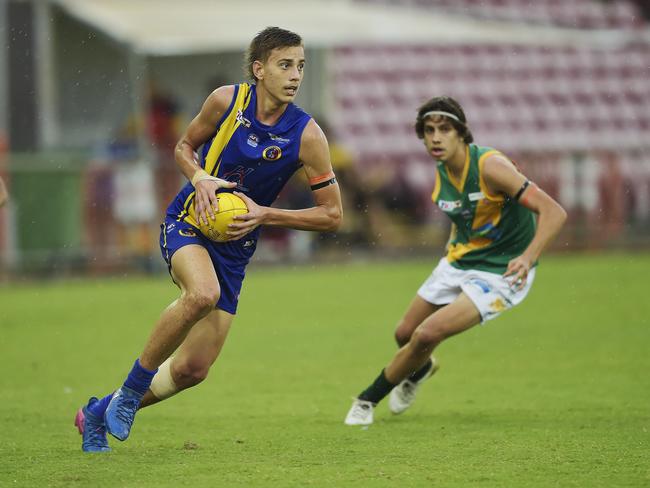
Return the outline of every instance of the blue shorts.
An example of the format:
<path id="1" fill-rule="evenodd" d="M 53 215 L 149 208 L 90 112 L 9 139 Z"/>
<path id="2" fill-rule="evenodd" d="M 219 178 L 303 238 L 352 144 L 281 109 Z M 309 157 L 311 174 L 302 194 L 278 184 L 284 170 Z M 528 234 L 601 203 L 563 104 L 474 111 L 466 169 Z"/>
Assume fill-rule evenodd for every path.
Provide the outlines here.
<path id="1" fill-rule="evenodd" d="M 198 229 L 187 223 L 179 221 L 175 218 L 167 217 L 161 226 L 160 243 L 161 252 L 171 274 L 171 260 L 174 253 L 182 247 L 193 244 L 202 246 L 208 251 L 216 273 L 221 290 L 220 297 L 214 307 L 232 314 L 236 313 L 240 293 L 245 275 L 245 269 L 255 250 L 257 240 L 245 240 L 223 243 L 214 242 L 204 237 Z"/>

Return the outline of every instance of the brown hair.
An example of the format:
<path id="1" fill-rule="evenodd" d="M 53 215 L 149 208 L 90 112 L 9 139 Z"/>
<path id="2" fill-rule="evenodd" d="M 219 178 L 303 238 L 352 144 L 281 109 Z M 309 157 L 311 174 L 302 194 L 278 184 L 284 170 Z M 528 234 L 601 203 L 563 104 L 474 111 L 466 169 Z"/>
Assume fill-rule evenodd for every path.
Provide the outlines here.
<path id="1" fill-rule="evenodd" d="M 447 118 L 459 134 L 466 144 L 473 143 L 473 135 L 468 127 L 465 114 L 460 104 L 455 100 L 448 96 L 440 96 L 432 98 L 426 102 L 418 109 L 418 113 L 415 124 L 415 131 L 419 139 L 424 139 L 424 125 L 425 113 L 433 111 L 438 111 L 447 112 L 457 117 L 458 121 L 448 116 Z"/>
<path id="2" fill-rule="evenodd" d="M 287 47 L 302 46 L 303 42 L 301 36 L 293 32 L 277 27 L 267 27 L 256 35 L 251 42 L 244 56 L 244 71 L 251 81 L 257 81 L 253 72 L 253 62 L 258 61 L 264 63 L 269 57 L 273 49 Z"/>

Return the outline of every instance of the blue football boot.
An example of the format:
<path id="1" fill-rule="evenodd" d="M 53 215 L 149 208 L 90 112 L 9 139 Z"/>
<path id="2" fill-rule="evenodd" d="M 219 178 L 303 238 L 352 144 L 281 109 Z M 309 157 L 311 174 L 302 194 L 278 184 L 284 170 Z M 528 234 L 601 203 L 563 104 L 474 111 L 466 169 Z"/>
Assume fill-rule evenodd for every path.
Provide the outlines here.
<path id="1" fill-rule="evenodd" d="M 94 415 L 88 411 L 88 407 L 99 400 L 93 396 L 89 401 L 87 405 L 79 409 L 75 417 L 74 423 L 82 437 L 82 450 L 85 452 L 106 452 L 111 451 L 107 440 L 106 429 L 103 418 Z"/>
<path id="2" fill-rule="evenodd" d="M 135 416 L 144 395 L 124 386 L 116 390 L 106 410 L 104 417 L 107 432 L 119 440 L 122 441 L 126 440 L 129 435 Z"/>

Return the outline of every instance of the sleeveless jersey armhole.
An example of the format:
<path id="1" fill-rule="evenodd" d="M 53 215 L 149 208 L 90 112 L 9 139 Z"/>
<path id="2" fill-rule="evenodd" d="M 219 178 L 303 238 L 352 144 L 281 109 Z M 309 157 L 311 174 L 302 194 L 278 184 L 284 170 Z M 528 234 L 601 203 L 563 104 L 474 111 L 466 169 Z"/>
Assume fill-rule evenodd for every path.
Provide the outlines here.
<path id="1" fill-rule="evenodd" d="M 234 85 L 234 90 L 232 98 L 230 103 L 227 109 L 223 114 L 215 126 L 216 130 L 218 130 L 224 121 L 228 116 L 231 112 L 234 106 L 237 99 L 238 93 L 240 88 L 240 84 Z"/>
<path id="2" fill-rule="evenodd" d="M 480 156 L 478 163 L 479 171 L 479 185 L 482 191 L 486 198 L 492 201 L 501 202 L 505 200 L 505 196 L 501 194 L 495 194 L 490 192 L 486 183 L 483 176 L 483 169 L 485 161 L 488 157 L 496 155 L 501 156 L 507 159 L 507 157 L 500 152 L 495 150 L 490 150 Z"/>
<path id="3" fill-rule="evenodd" d="M 431 198 L 434 203 L 437 201 L 441 188 L 441 177 L 439 168 L 436 165 L 436 177 L 434 185 L 434 188 L 432 193 Z"/>
<path id="4" fill-rule="evenodd" d="M 302 127 L 300 131 L 300 136 L 298 140 L 298 150 L 297 155 L 298 153 L 298 158 L 296 170 L 304 167 L 304 165 L 302 161 L 299 157 L 302 146 L 302 137 L 306 128 L 306 127 L 313 118 L 314 117 L 308 116 Z M 315 118 L 314 121 L 316 123 Z M 328 144 L 329 146 L 329 142 L 328 140 Z"/>

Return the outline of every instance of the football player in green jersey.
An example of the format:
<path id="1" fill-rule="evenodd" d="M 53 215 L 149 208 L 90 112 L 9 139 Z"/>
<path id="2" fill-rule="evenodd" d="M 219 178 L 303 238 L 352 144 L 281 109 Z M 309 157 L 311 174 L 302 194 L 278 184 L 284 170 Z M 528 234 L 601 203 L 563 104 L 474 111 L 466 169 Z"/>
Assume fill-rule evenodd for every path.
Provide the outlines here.
<path id="1" fill-rule="evenodd" d="M 542 251 L 558 233 L 566 219 L 566 212 L 558 203 L 526 178 L 509 158 L 495 149 L 474 144 L 462 107 L 451 97 L 434 97 L 419 108 L 415 128 L 427 151 L 436 163 L 437 177 L 431 200 L 452 220 L 452 230 L 446 254 L 420 288 L 397 327 L 395 337 L 400 349 L 371 385 L 356 398 L 345 420 L 346 425 L 367 425 L 373 422 L 374 407 L 390 393 L 389 408 L 395 414 L 402 413 L 413 403 L 418 387 L 439 368 L 432 352 L 445 339 L 493 318 L 522 301 L 529 291 L 535 276 L 535 266 Z"/>

